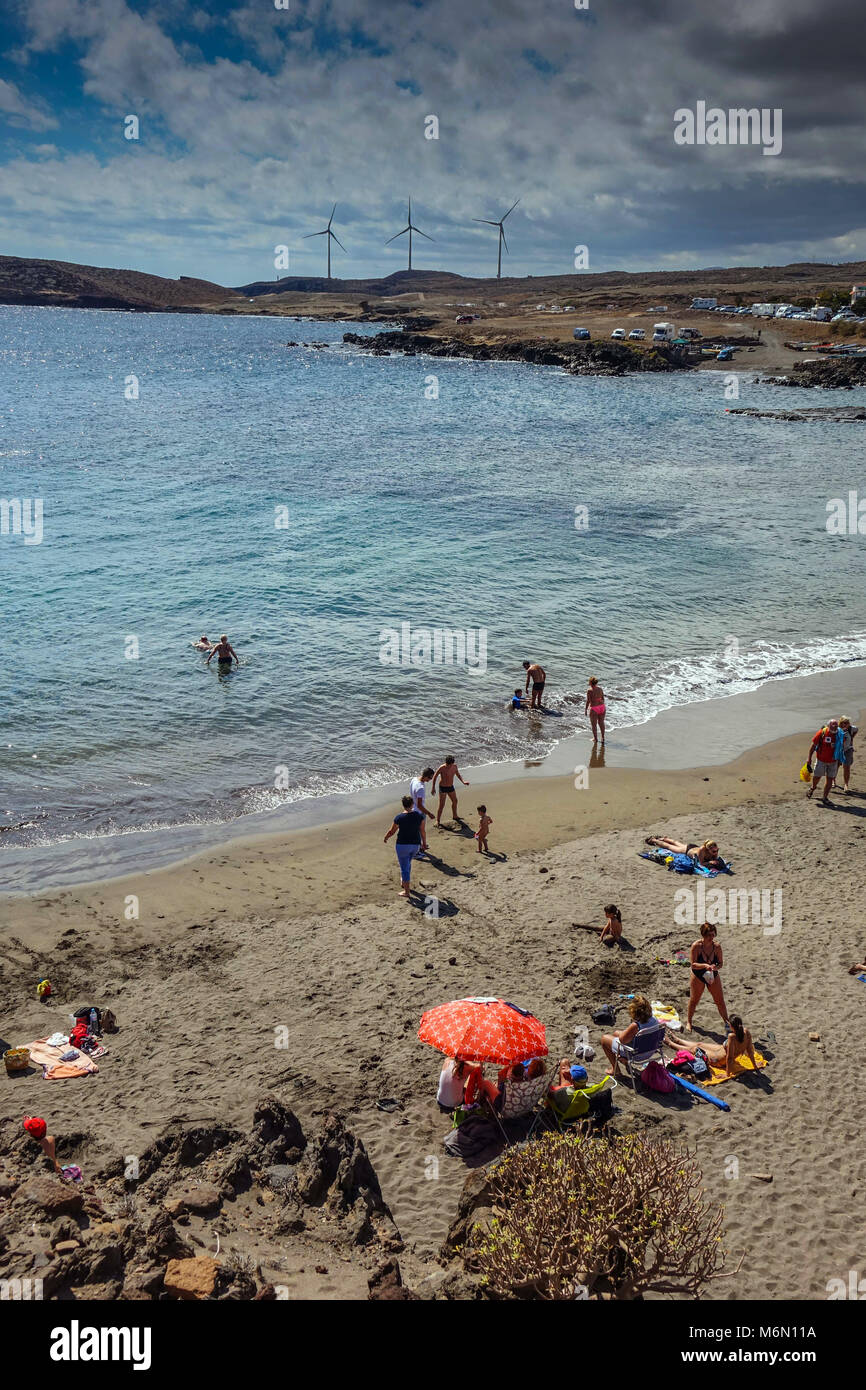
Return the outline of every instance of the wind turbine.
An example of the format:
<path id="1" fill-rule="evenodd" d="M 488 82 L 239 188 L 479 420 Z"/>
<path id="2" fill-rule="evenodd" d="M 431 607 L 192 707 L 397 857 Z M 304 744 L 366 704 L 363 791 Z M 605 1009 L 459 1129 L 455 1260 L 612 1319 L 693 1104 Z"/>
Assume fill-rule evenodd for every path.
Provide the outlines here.
<path id="1" fill-rule="evenodd" d="M 337 204 L 334 204 L 330 218 L 325 229 L 319 232 L 305 235 L 302 239 L 308 239 L 324 234 L 327 238 L 327 279 L 331 280 L 331 242 L 332 238 L 346 253 L 346 249 L 331 228 L 333 219 L 336 209 Z"/>
<path id="2" fill-rule="evenodd" d="M 410 272 L 412 268 L 412 234 L 415 232 L 429 240 L 434 240 L 412 223 L 411 204 L 411 196 L 408 201 L 408 215 L 407 226 L 386 242 L 385 245 L 387 245 L 408 232 L 409 237 L 408 244 L 408 268 Z"/>
<path id="3" fill-rule="evenodd" d="M 499 236 L 498 255 L 497 278 L 501 278 L 501 270 L 502 248 L 504 244 L 506 253 L 508 253 L 507 243 L 504 232 L 504 222 L 521 200 L 519 198 L 500 220 L 496 221 L 485 219 L 473 218 L 472 220 L 497 227 Z"/>

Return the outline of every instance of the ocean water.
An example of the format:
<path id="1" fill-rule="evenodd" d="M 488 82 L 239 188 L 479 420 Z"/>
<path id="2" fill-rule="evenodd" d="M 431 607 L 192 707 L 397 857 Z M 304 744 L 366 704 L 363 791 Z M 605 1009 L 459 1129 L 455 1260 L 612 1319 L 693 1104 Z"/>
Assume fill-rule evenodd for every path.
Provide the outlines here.
<path id="1" fill-rule="evenodd" d="M 865 485 L 861 426 L 736 418 L 725 407 L 852 404 L 852 393 L 798 392 L 757 385 L 740 356 L 741 399 L 726 401 L 722 374 L 581 378 L 525 365 L 370 356 L 341 344 L 347 324 L 0 307 L 0 498 L 42 500 L 42 540 L 0 534 L 0 827 L 0 888 L 20 879 L 3 868 L 44 846 L 85 841 L 175 826 L 216 826 L 290 803 L 391 782 L 453 751 L 464 765 L 539 757 L 584 725 L 585 677 L 597 673 L 609 697 L 610 738 L 664 709 L 754 688 L 765 681 L 866 663 L 866 536 L 827 534 L 827 502 Z M 547 667 L 549 716 L 532 720 L 506 710 L 526 657 Z M 201 632 L 230 635 L 242 665 L 227 676 L 191 649 Z M 420 664 L 436 632 L 466 633 L 469 660 Z M 391 665 L 388 630 L 404 637 Z"/>

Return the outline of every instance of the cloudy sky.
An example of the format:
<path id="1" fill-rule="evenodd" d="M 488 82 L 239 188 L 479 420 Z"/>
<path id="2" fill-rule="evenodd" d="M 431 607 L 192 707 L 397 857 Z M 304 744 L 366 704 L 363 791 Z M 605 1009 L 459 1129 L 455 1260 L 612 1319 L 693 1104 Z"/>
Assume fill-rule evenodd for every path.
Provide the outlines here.
<path id="1" fill-rule="evenodd" d="M 335 275 L 387 274 L 405 265 L 405 241 L 382 244 L 405 223 L 406 196 L 412 194 L 414 221 L 435 240 L 417 243 L 415 265 L 484 274 L 495 270 L 496 232 L 470 219 L 499 216 L 519 196 L 522 202 L 507 223 L 511 274 L 569 272 L 576 244 L 589 246 L 589 269 L 643 269 L 866 258 L 863 132 L 866 25 L 860 0 L 590 0 L 583 10 L 568 0 L 106 0 L 0 0 L 2 67 L 0 71 L 0 252 L 199 276 L 228 284 L 275 278 L 274 246 L 291 246 L 291 274 L 324 273 L 324 239 L 302 241 L 338 205 L 335 227 L 349 254 L 335 253 Z M 685 146 L 674 143 L 674 111 L 700 102 L 717 107 L 782 108 L 784 145 L 779 157 L 764 157 L 760 146 Z M 139 140 L 124 139 L 124 120 L 139 117 Z M 436 116 L 439 139 L 424 136 Z"/>

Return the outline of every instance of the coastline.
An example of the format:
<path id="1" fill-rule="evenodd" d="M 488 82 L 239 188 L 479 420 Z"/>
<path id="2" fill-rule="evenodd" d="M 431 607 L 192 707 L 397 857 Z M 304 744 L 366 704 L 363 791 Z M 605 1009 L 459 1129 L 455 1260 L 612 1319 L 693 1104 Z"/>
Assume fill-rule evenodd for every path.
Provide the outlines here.
<path id="1" fill-rule="evenodd" d="M 859 724 L 859 710 L 866 710 L 866 667 L 765 682 L 755 690 L 666 709 L 638 726 L 608 730 L 609 746 L 594 750 L 588 733 L 565 738 L 541 759 L 462 767 L 470 786 L 460 792 L 461 814 L 472 820 L 478 791 L 482 786 L 515 850 L 539 850 L 588 833 L 637 823 L 655 799 L 654 787 L 660 774 L 673 780 L 682 814 L 715 804 L 738 805 L 756 795 L 754 764 L 772 760 L 774 795 L 796 785 L 809 738 L 824 715 L 815 711 L 847 712 Z M 223 883 L 223 892 L 235 893 L 231 879 L 262 874 L 258 892 L 242 884 L 248 911 L 270 911 L 274 877 L 284 873 L 302 900 L 309 879 L 314 900 L 329 909 L 346 906 L 387 880 L 392 855 L 377 856 L 374 851 L 407 783 L 402 781 L 355 792 L 311 798 L 214 826 L 176 827 L 156 832 L 135 832 L 53 846 L 11 850 L 3 855 L 4 885 L 14 881 L 16 870 L 28 877 L 25 886 L 5 888 L 0 897 L 9 926 L 30 936 L 49 902 L 66 916 L 80 910 L 92 915 L 92 900 L 122 902 L 129 892 L 142 900 L 140 926 L 166 919 L 158 904 L 184 904 L 183 921 L 192 923 L 200 913 L 197 891 L 202 879 Z M 328 862 L 332 857 L 345 883 L 329 884 Z M 576 790 L 577 772 L 589 785 Z"/>
<path id="2" fill-rule="evenodd" d="M 64 1156 L 93 1173 L 149 1146 L 173 1123 L 248 1126 L 256 1098 L 276 1094 L 308 1126 L 336 1113 L 366 1148 L 401 1237 L 400 1268 L 408 1287 L 435 1290 L 445 1276 L 437 1257 L 457 1211 L 468 1170 L 441 1150 L 448 1125 L 433 1103 L 439 1058 L 416 1038 L 421 1012 L 444 999 L 479 993 L 513 999 L 545 1021 L 551 1059 L 570 1052 L 574 1026 L 589 1024 L 594 1082 L 605 1067 L 591 1013 L 603 1002 L 638 988 L 685 1011 L 687 974 L 666 959 L 692 941 L 695 925 L 677 925 L 675 893 L 692 883 L 638 858 L 646 833 L 715 837 L 736 868 L 732 888 L 784 893 L 783 927 L 778 935 L 745 923 L 723 927 L 726 999 L 743 1014 L 771 1068 L 723 1088 L 730 1113 L 622 1086 L 615 1096 L 615 1132 L 650 1131 L 696 1149 L 709 1199 L 725 1206 L 725 1245 L 739 1276 L 708 1287 L 707 1299 L 826 1298 L 827 1280 L 857 1266 L 859 1234 L 849 1215 L 866 1174 L 856 1143 L 866 1084 L 858 1073 L 841 1090 L 830 1083 L 864 987 L 846 972 L 862 946 L 860 848 L 866 794 L 856 761 L 850 797 L 835 796 L 831 808 L 806 800 L 796 775 L 806 749 L 801 735 L 788 734 L 725 763 L 688 770 L 606 767 L 578 791 L 569 777 L 502 781 L 491 796 L 493 860 L 480 858 L 468 833 L 431 830 L 432 859 L 412 872 L 423 899 L 412 906 L 397 898 L 394 848 L 381 842 L 389 817 L 373 810 L 361 818 L 214 852 L 168 869 L 7 902 L 3 960 L 9 1003 L 4 1033 L 17 1043 L 44 1035 L 90 998 L 116 1013 L 120 1027 L 94 1080 L 51 1088 L 51 1124 L 72 1138 Z M 221 1217 L 224 1249 L 253 1254 L 265 1280 L 288 1284 L 291 1297 L 364 1299 L 376 1252 L 357 1249 L 318 1265 L 317 1226 L 293 1240 L 288 1268 L 285 1239 L 255 1246 L 228 1202 Z M 625 945 L 612 951 L 571 923 L 596 921 L 609 900 L 623 910 Z M 43 1094 L 39 1074 L 6 1093 L 0 1117 L 8 1141 L 20 1128 L 21 1108 Z M 694 1021 L 697 1042 L 720 1040 L 719 1016 L 705 1000 Z M 48 973 L 55 990 L 46 1007 L 36 998 L 35 981 Z M 289 1052 L 274 1044 L 275 1030 L 288 1032 Z M 380 1098 L 395 1097 L 397 1110 L 382 1112 Z M 126 916 L 133 893 L 140 915 Z"/>

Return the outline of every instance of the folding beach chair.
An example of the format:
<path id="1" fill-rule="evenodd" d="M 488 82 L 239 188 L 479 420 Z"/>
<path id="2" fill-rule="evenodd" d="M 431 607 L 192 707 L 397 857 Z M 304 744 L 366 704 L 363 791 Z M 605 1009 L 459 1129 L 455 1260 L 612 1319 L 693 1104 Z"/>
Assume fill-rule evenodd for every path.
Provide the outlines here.
<path id="1" fill-rule="evenodd" d="M 563 1133 L 566 1126 L 591 1118 L 592 1114 L 590 1098 L 607 1088 L 614 1089 L 617 1085 L 616 1078 L 606 1074 L 600 1082 L 575 1089 L 566 1108 L 559 1106 L 552 1095 L 547 1095 L 546 1112 L 552 1119 L 555 1128 Z"/>
<path id="2" fill-rule="evenodd" d="M 652 1017 L 647 1023 L 640 1025 L 632 1045 L 621 1045 L 617 1054 L 617 1060 L 622 1062 L 629 1077 L 634 1085 L 640 1080 L 643 1070 L 650 1061 L 657 1061 L 664 1065 L 662 1047 L 666 1031 L 666 1025 Z"/>

